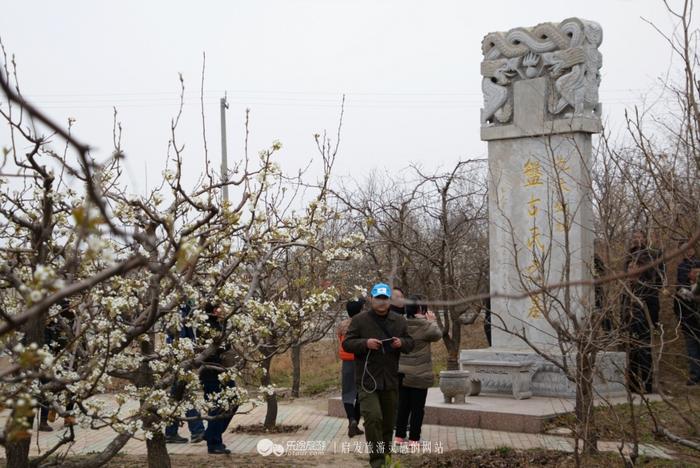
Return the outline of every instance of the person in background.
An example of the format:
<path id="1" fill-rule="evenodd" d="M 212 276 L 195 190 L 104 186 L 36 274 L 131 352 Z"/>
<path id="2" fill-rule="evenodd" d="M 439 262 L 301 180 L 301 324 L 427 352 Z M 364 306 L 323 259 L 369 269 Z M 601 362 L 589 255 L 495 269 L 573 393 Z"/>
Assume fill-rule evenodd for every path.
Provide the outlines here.
<path id="1" fill-rule="evenodd" d="M 638 393 L 651 393 L 653 389 L 653 367 L 651 345 L 652 328 L 658 323 L 660 306 L 659 295 L 665 284 L 665 268 L 662 262 L 652 266 L 661 256 L 661 252 L 650 247 L 644 231 L 633 231 L 630 248 L 625 263 L 625 272 L 637 273 L 631 275 L 628 279 L 627 293 L 623 297 L 623 318 L 629 332 L 628 351 L 629 356 L 628 379 L 628 384 L 631 391 Z"/>
<path id="2" fill-rule="evenodd" d="M 404 294 L 403 290 L 399 287 L 395 286 L 392 290 L 392 296 L 390 300 L 390 311 L 397 313 L 401 315 L 405 315 L 405 303 Z"/>
<path id="3" fill-rule="evenodd" d="M 205 362 L 200 374 L 200 380 L 203 386 L 205 399 L 211 401 L 217 399 L 225 388 L 236 388 L 235 382 L 230 379 L 224 381 L 220 380 L 220 375 L 224 373 L 225 369 L 222 364 L 222 356 L 226 350 L 225 346 L 220 345 L 215 352 Z M 207 442 L 208 454 L 231 454 L 230 450 L 224 445 L 222 437 L 238 407 L 232 404 L 227 411 L 219 403 L 209 411 L 210 420 L 204 433 L 204 438 Z M 209 303 L 204 307 L 208 317 L 209 332 L 212 339 L 224 331 L 223 322 L 223 311 L 219 305 Z"/>
<path id="4" fill-rule="evenodd" d="M 366 300 L 362 298 L 355 300 L 351 300 L 346 303 L 346 308 L 349 318 L 342 321 L 337 328 L 336 333 L 339 340 L 339 355 L 342 361 L 341 377 L 342 389 L 342 400 L 349 423 L 348 430 L 348 437 L 365 434 L 358 426 L 360 419 L 360 407 L 358 397 L 357 387 L 355 381 L 355 355 L 344 350 L 342 346 L 349 326 L 352 318 L 361 312 Z"/>
<path id="5" fill-rule="evenodd" d="M 409 447 L 420 446 L 420 438 L 428 389 L 434 384 L 431 350 L 431 343 L 440 340 L 442 332 L 435 319 L 434 313 L 428 310 L 426 305 L 421 303 L 425 298 L 418 295 L 411 295 L 406 306 L 406 313 L 408 333 L 414 340 L 414 348 L 410 353 L 402 355 L 399 362 L 399 398 L 395 440 L 396 444 L 404 444 L 410 417 Z"/>
<path id="6" fill-rule="evenodd" d="M 191 436 L 191 443 L 198 443 L 204 440 L 205 427 L 201 419 L 195 419 L 201 417 L 200 413 L 193 408 L 186 411 L 185 416 L 188 418 L 187 423 Z M 181 320 L 181 326 L 179 332 L 179 339 L 189 339 L 196 344 L 196 337 L 194 329 L 185 323 L 192 310 L 194 303 L 190 300 L 180 308 Z M 176 421 L 165 429 L 165 435 L 166 443 L 188 443 L 187 438 L 178 435 L 179 423 Z M 177 397 L 184 389 L 185 383 L 180 381 L 175 381 L 171 389 L 171 397 Z M 174 335 L 169 333 L 166 339 L 167 344 L 171 344 L 175 339 Z"/>
<path id="7" fill-rule="evenodd" d="M 342 345 L 345 350 L 354 354 L 358 365 L 354 368 L 366 439 L 368 444 L 371 467 L 378 468 L 385 464 L 385 454 L 390 453 L 393 440 L 393 431 L 396 417 L 398 394 L 398 370 L 400 353 L 410 353 L 415 345 L 407 330 L 406 318 L 389 310 L 392 292 L 390 286 L 384 283 L 379 283 L 374 285 L 371 291 L 371 310 L 359 314 L 353 317 Z"/>
<path id="8" fill-rule="evenodd" d="M 60 312 L 50 318 L 44 330 L 44 342 L 53 352 L 57 354 L 63 351 L 70 343 L 74 339 L 73 326 L 75 315 L 71 309 L 68 299 L 63 299 L 56 304 L 60 307 Z M 49 409 L 48 403 L 42 401 L 39 414 L 39 423 L 38 430 L 42 432 L 52 432 L 53 428 L 48 423 L 55 420 L 56 412 Z M 71 415 L 67 415 L 64 419 L 64 427 L 69 427 L 75 425 L 75 417 Z M 71 397 L 72 393 L 68 392 L 66 411 L 71 412 L 73 411 L 75 404 Z"/>
<path id="9" fill-rule="evenodd" d="M 674 297 L 674 310 L 678 318 L 685 337 L 687 353 L 689 374 L 687 385 L 692 386 L 700 384 L 700 305 L 692 292 L 693 287 L 697 282 L 698 273 L 700 269 L 700 260 L 695 254 L 694 246 L 688 246 L 683 259 L 679 264 L 677 269 L 676 290 Z M 680 242 L 679 247 L 686 243 Z"/>

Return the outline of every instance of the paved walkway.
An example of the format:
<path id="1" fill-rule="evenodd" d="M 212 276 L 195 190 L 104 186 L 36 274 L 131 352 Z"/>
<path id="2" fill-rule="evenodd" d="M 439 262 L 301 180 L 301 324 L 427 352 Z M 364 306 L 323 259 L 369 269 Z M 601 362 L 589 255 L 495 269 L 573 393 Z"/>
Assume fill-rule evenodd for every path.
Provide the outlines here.
<path id="1" fill-rule="evenodd" d="M 261 439 L 269 438 L 268 449 L 301 455 L 312 455 L 320 453 L 361 453 L 365 448 L 364 437 L 347 438 L 347 423 L 344 419 L 327 416 L 326 399 L 299 399 L 292 402 L 284 402 L 279 405 L 278 424 L 303 425 L 303 429 L 291 434 L 258 435 L 226 432 L 224 442 L 235 453 L 258 453 L 258 444 Z M 502 447 L 521 449 L 542 448 L 546 449 L 573 452 L 573 440 L 567 437 L 551 435 L 507 432 L 459 427 L 424 425 L 422 436 L 424 441 L 423 451 L 439 452 L 460 449 L 492 449 Z M 76 441 L 68 449 L 71 454 L 85 454 L 103 450 L 114 437 L 114 432 L 108 428 L 97 430 L 76 428 Z M 43 452 L 53 445 L 65 431 L 60 429 L 62 422 L 58 421 L 52 424 L 56 430 L 51 433 L 34 433 L 31 450 L 33 455 Z M 236 414 L 230 426 L 262 423 L 265 413 L 265 405 L 250 411 L 246 414 Z M 176 444 L 168 445 L 169 452 L 173 454 L 207 452 L 205 443 L 195 444 Z M 641 444 L 640 450 L 644 456 L 672 459 L 672 454 L 662 448 L 648 444 Z M 122 452 L 128 454 L 146 454 L 146 443 L 139 435 L 127 443 Z M 599 449 L 618 452 L 618 442 L 600 442 Z M 0 424 L 4 425 L 7 412 L 0 414 Z M 180 435 L 189 436 L 186 428 L 181 428 Z M 4 458 L 4 451 L 0 447 L 0 458 Z"/>

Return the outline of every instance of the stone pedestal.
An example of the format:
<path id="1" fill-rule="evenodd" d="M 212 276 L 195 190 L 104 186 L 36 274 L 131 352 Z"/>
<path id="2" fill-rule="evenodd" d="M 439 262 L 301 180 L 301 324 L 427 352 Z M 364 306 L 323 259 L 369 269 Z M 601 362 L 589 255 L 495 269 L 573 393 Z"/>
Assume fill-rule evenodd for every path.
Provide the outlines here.
<path id="1" fill-rule="evenodd" d="M 481 65 L 483 96 L 481 139 L 488 142 L 489 176 L 489 212 L 490 292 L 509 296 L 491 298 L 493 348 L 485 350 L 462 350 L 461 360 L 534 361 L 532 387 L 534 395 L 573 397 L 575 392 L 565 375 L 554 365 L 533 352 L 535 348 L 558 360 L 574 358 L 576 348 L 562 340 L 557 330 L 573 330 L 574 322 L 593 312 L 593 288 L 589 285 L 572 286 L 535 294 L 527 294 L 546 285 L 586 281 L 592 279 L 594 230 L 591 193 L 592 135 L 601 131 L 598 89 L 602 59 L 598 49 L 603 37 L 600 25 L 573 17 L 559 24 L 545 23 L 532 28 L 517 28 L 507 32 L 487 34 L 482 45 L 484 60 Z M 625 359 L 623 353 L 606 353 L 599 357 L 600 380 L 595 387 L 610 394 L 620 393 Z M 494 382 L 482 382 L 484 391 L 503 392 Z"/>
<path id="2" fill-rule="evenodd" d="M 518 363 L 533 362 L 530 390 L 534 396 L 551 397 L 576 398 L 576 389 L 574 383 L 570 381 L 558 366 L 529 350 L 518 351 L 509 349 L 489 348 L 485 349 L 462 350 L 460 354 L 460 361 L 484 360 L 493 361 L 520 362 Z M 624 377 L 624 372 L 626 361 L 624 353 L 618 352 L 607 352 L 597 354 L 597 370 L 594 380 L 594 390 L 598 396 L 609 397 L 622 396 L 626 395 Z M 481 376 L 481 392 L 509 395 L 512 387 L 497 379 L 490 379 L 486 376 Z M 553 353 L 549 355 L 561 362 L 565 359 L 575 368 L 575 355 L 569 355 L 565 357 Z"/>

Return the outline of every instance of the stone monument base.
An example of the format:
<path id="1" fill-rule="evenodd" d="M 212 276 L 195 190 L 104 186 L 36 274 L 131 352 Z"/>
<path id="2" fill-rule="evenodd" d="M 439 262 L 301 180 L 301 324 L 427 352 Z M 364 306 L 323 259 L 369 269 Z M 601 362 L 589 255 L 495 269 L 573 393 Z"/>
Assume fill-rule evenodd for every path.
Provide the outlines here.
<path id="1" fill-rule="evenodd" d="M 559 367 L 530 350 L 516 350 L 492 348 L 461 350 L 459 361 L 476 360 L 480 361 L 533 362 L 531 390 L 534 396 L 567 398 L 575 398 L 576 394 L 575 384 L 569 380 Z M 595 396 L 610 397 L 622 396 L 626 394 L 625 385 L 625 377 L 626 357 L 624 352 L 602 352 L 597 355 L 594 385 Z M 483 393 L 506 394 L 512 394 L 512 388 L 502 380 L 492 380 L 487 378 L 481 380 L 481 389 Z M 571 354 L 565 357 L 572 367 L 575 365 L 575 355 Z M 559 361 L 563 363 L 563 355 L 553 353 L 550 355 Z"/>
<path id="2" fill-rule="evenodd" d="M 569 398 L 535 397 L 525 400 L 516 400 L 510 395 L 481 394 L 477 396 L 468 396 L 465 404 L 444 403 L 443 395 L 439 388 L 431 387 L 428 391 L 425 408 L 424 425 L 456 426 L 511 432 L 542 433 L 551 421 L 562 414 L 575 412 L 575 401 Z M 340 397 L 332 397 L 328 399 L 328 416 L 342 418 L 343 422 L 338 423 L 341 432 L 345 432 L 347 427 L 346 414 Z M 598 407 L 605 407 L 609 404 L 617 405 L 628 403 L 627 397 L 611 397 L 605 401 L 597 398 L 593 403 Z M 643 404 L 638 394 L 633 396 L 634 405 Z M 646 395 L 652 401 L 660 401 L 659 395 Z"/>

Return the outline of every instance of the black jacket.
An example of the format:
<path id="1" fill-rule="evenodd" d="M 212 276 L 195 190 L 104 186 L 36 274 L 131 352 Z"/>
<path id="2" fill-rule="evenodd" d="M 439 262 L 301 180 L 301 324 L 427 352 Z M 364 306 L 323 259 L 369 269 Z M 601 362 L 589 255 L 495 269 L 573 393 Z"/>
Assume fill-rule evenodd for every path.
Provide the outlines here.
<path id="1" fill-rule="evenodd" d="M 695 257 L 691 258 L 685 257 L 680 263 L 677 268 L 677 272 L 676 285 L 678 287 L 691 288 L 693 285 L 690 284 L 690 271 L 693 269 L 700 268 L 700 259 Z"/>
<path id="2" fill-rule="evenodd" d="M 213 365 L 209 368 L 203 368 L 200 372 L 200 379 L 205 380 L 218 381 L 218 375 L 225 371 L 221 366 L 222 360 L 221 355 L 225 352 L 226 348 L 219 346 L 213 354 L 207 358 L 204 364 Z M 212 339 L 223 332 L 223 326 L 217 316 L 209 315 L 207 323 L 209 328 L 207 331 L 209 332 Z"/>
<path id="3" fill-rule="evenodd" d="M 687 299 L 677 294 L 674 299 L 674 310 L 680 321 L 684 332 L 695 334 L 700 333 L 700 305 L 697 300 Z M 677 270 L 676 285 L 677 291 L 682 288 L 693 290 L 693 285 L 690 280 L 690 273 L 692 269 L 700 268 L 700 259 L 696 257 L 689 258 L 685 257 L 679 264 Z"/>
<path id="4" fill-rule="evenodd" d="M 408 335 L 406 318 L 390 310 L 384 318 L 371 310 L 359 314 L 353 317 L 342 345 L 345 350 L 355 354 L 355 380 L 357 385 L 369 391 L 375 390 L 389 390 L 398 389 L 398 372 L 400 352 L 409 353 L 414 349 L 414 340 Z M 401 338 L 402 346 L 398 349 L 390 348 L 390 342 L 386 342 L 380 350 L 368 350 L 366 343 L 369 338 L 385 339 L 394 337 Z M 365 361 L 368 365 L 365 373 Z M 383 325 L 385 332 L 379 324 Z"/>
<path id="5" fill-rule="evenodd" d="M 654 296 L 658 297 L 659 292 L 663 287 L 666 273 L 664 263 L 662 262 L 642 272 L 632 285 L 632 291 L 636 296 L 641 298 Z M 655 262 L 662 256 L 662 252 L 649 248 L 640 248 L 638 249 L 631 249 L 628 254 L 625 264 L 625 273 L 629 270 L 631 263 L 638 268 L 642 268 L 651 263 Z"/>

